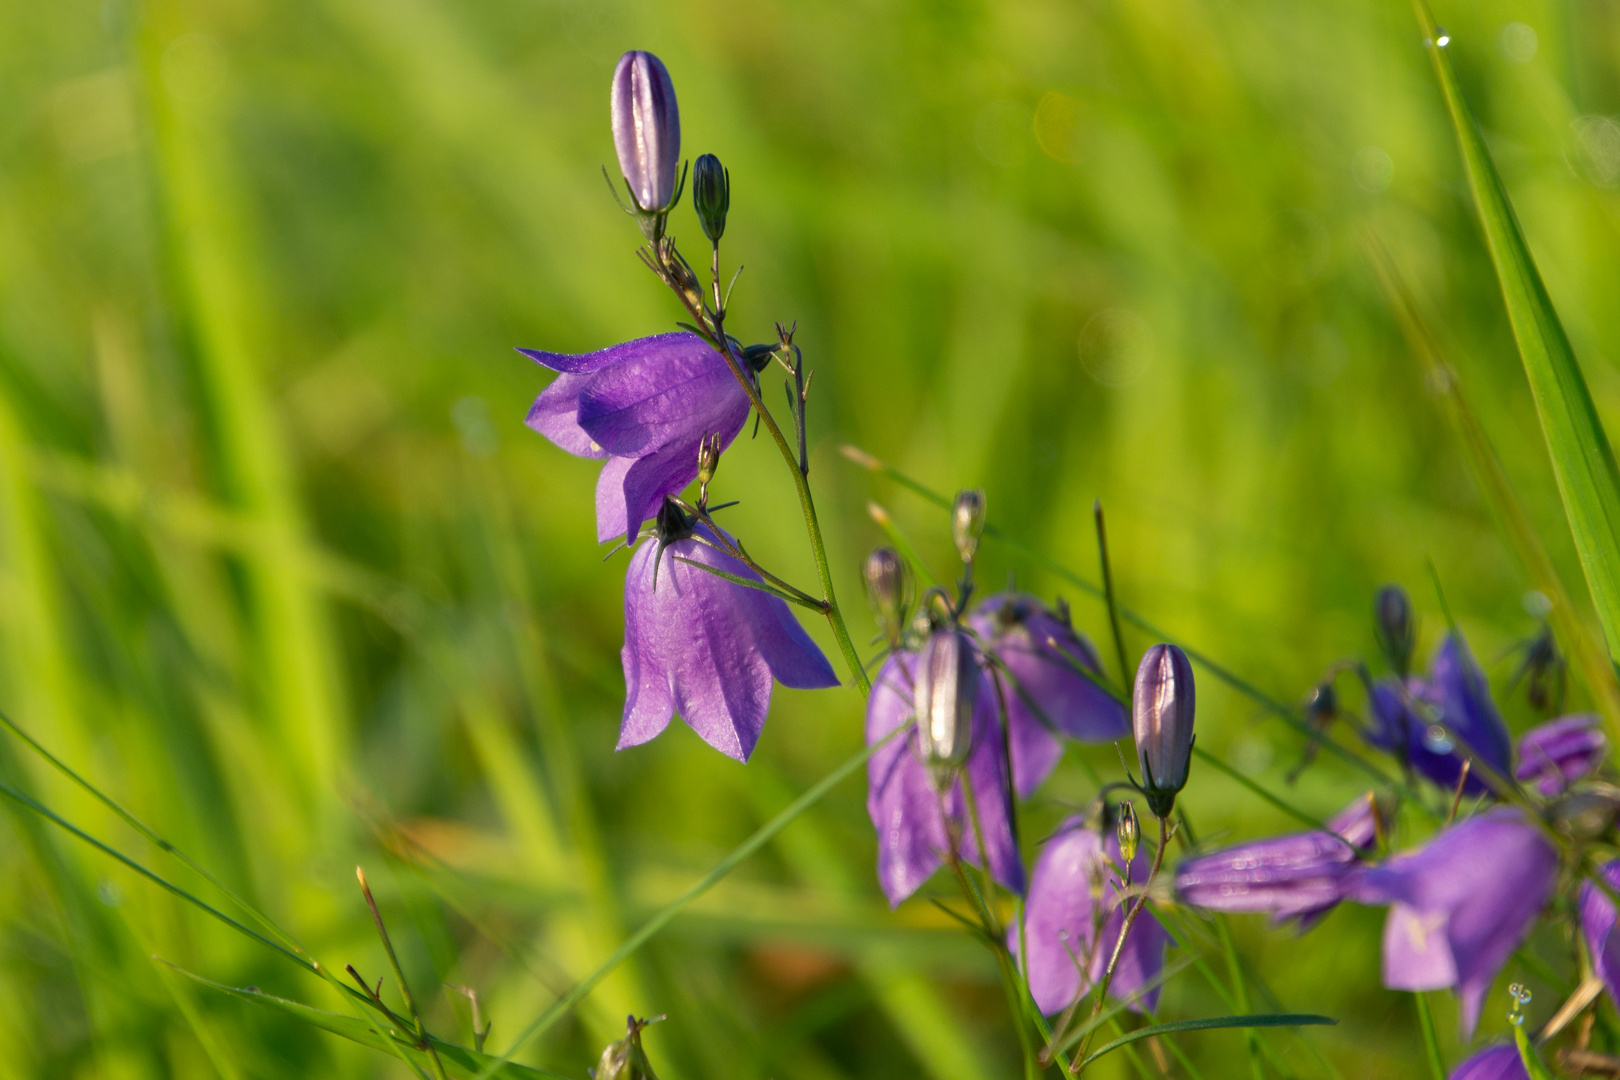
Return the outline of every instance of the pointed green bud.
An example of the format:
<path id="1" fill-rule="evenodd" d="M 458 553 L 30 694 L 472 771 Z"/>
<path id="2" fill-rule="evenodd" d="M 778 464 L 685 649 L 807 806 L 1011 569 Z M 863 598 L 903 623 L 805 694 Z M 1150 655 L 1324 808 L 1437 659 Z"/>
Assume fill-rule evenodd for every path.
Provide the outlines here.
<path id="1" fill-rule="evenodd" d="M 1127 872 L 1137 853 L 1140 839 L 1139 827 L 1133 803 L 1128 800 L 1122 800 L 1119 805 L 1118 820 L 1116 826 L 1117 837 L 1124 866 Z"/>
<path id="2" fill-rule="evenodd" d="M 973 563 L 985 524 L 986 513 L 985 494 L 980 488 L 960 491 L 956 496 L 952 510 L 952 527 L 953 539 L 963 563 Z"/>
<path id="3" fill-rule="evenodd" d="M 907 609 L 910 601 L 909 591 L 910 581 L 905 562 L 893 547 L 882 547 L 873 551 L 863 565 L 863 578 L 867 593 L 884 633 L 892 643 L 897 640 L 905 625 Z"/>
<path id="4" fill-rule="evenodd" d="M 698 158 L 694 166 L 693 183 L 694 206 L 705 234 L 712 243 L 718 243 L 724 233 L 729 206 L 729 173 L 714 154 L 704 154 Z"/>

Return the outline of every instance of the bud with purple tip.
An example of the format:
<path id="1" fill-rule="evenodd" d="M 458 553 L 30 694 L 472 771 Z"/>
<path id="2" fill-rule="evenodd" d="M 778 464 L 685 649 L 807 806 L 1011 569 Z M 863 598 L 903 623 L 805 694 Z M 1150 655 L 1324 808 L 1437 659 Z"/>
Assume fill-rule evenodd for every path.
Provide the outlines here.
<path id="1" fill-rule="evenodd" d="M 1190 755 L 1194 739 L 1195 691 L 1192 669 L 1186 655 L 1176 646 L 1158 643 L 1146 652 L 1138 669 L 1133 696 L 1133 727 L 1141 767 L 1143 791 L 1155 816 L 1165 819 L 1173 807 L 1175 796 L 1187 783 Z"/>
<path id="2" fill-rule="evenodd" d="M 724 233 L 729 206 L 729 172 L 714 154 L 703 154 L 695 161 L 693 176 L 693 203 L 703 231 L 712 244 L 717 244 Z"/>
<path id="3" fill-rule="evenodd" d="M 648 51 L 634 50 L 623 54 L 615 70 L 611 98 L 612 129 L 620 167 L 638 211 L 655 216 L 667 212 L 675 202 L 680 145 L 680 124 L 675 92 L 667 71 L 659 59 Z"/>
<path id="4" fill-rule="evenodd" d="M 1389 584 L 1379 590 L 1375 604 L 1376 631 L 1379 643 L 1397 674 L 1404 678 L 1410 670 L 1410 661 L 1415 645 L 1416 630 L 1410 597 L 1404 588 L 1397 584 Z"/>
<path id="5" fill-rule="evenodd" d="M 979 690 L 979 667 L 967 637 L 952 625 L 935 630 L 925 643 L 920 654 L 914 696 L 920 755 L 942 780 L 952 774 L 967 758 L 972 742 L 974 712 Z"/>

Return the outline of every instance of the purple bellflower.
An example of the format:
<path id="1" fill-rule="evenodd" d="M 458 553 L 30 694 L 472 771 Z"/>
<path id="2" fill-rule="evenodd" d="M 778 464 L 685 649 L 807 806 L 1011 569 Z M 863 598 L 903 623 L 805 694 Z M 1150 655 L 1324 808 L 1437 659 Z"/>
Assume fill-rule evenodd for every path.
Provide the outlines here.
<path id="1" fill-rule="evenodd" d="M 1346 897 L 1350 882 L 1360 866 L 1359 855 L 1372 847 L 1376 839 L 1376 826 L 1371 799 L 1362 796 L 1328 823 L 1329 832 L 1313 831 L 1285 835 L 1220 850 L 1188 860 L 1176 871 L 1176 892 L 1190 905 L 1214 911 L 1269 914 L 1277 924 L 1296 919 L 1302 931 L 1308 928 Z"/>
<path id="2" fill-rule="evenodd" d="M 1552 797 L 1562 793 L 1570 784 L 1592 772 L 1602 760 L 1607 748 L 1606 739 L 1600 728 L 1600 719 L 1595 713 L 1569 715 L 1540 724 L 1524 734 L 1518 744 L 1518 766 L 1514 774 L 1519 781 L 1533 785 L 1542 796 Z"/>
<path id="3" fill-rule="evenodd" d="M 919 669 L 917 654 L 898 650 L 887 659 L 874 682 L 867 708 L 867 745 L 876 745 L 901 726 L 908 729 L 880 748 L 868 761 L 868 811 L 878 839 L 878 881 L 892 906 L 897 906 L 925 882 L 947 857 L 954 835 L 960 857 L 976 866 L 981 861 L 963 790 L 964 783 L 971 786 L 992 876 L 1013 892 L 1024 892 L 1024 872 L 1011 824 L 1011 808 L 998 713 L 989 680 L 977 680 L 972 736 L 964 767 L 955 771 L 942 794 L 935 781 L 936 771 L 922 758 L 916 721 L 915 687 Z"/>
<path id="4" fill-rule="evenodd" d="M 643 744 L 663 732 L 675 712 L 705 741 L 725 755 L 746 762 L 758 739 L 769 707 L 773 679 L 792 688 L 813 689 L 838 685 L 832 667 L 780 598 L 741 586 L 679 560 L 686 559 L 755 581 L 759 577 L 735 558 L 700 541 L 713 538 L 702 525 L 692 527 L 671 503 L 660 517 L 659 535 L 647 538 L 630 558 L 625 587 L 625 642 L 621 653 L 627 694 L 617 749 Z"/>
<path id="5" fill-rule="evenodd" d="M 639 211 L 657 212 L 667 210 L 674 200 L 680 149 L 680 127 L 678 106 L 672 82 L 662 62 L 650 52 L 635 50 L 623 54 L 616 67 L 611 92 L 611 122 L 616 151 L 622 172 Z"/>
<path id="6" fill-rule="evenodd" d="M 1196 709 L 1194 676 L 1189 660 L 1179 647 L 1161 643 L 1148 648 L 1139 665 L 1133 693 L 1133 728 L 1142 775 L 1141 787 L 1154 814 L 1161 818 L 1168 817 L 1176 795 L 1186 784 L 1195 735 L 1193 730 Z"/>
<path id="7" fill-rule="evenodd" d="M 705 437 L 719 434 L 723 451 L 742 429 L 751 402 L 725 359 L 694 333 L 676 332 L 638 339 L 586 354 L 570 355 L 523 349 L 518 350 L 542 365 L 561 373 L 536 399 L 525 422 L 562 449 L 576 456 L 606 460 L 596 490 L 598 541 L 635 536 L 643 521 L 656 516 L 665 496 L 678 493 L 697 477 L 699 447 Z"/>
<path id="8" fill-rule="evenodd" d="M 1112 741 L 1131 733 L 1127 708 L 1082 671 L 1089 671 L 1102 678 L 1101 662 L 1091 642 L 1074 631 L 1067 621 L 1030 596 L 1008 592 L 986 597 L 968 622 L 1005 669 L 1000 688 L 1005 704 L 1015 786 L 1019 797 L 1026 798 L 1045 780 L 1063 754 L 1058 733 L 1088 743 Z"/>
<path id="9" fill-rule="evenodd" d="M 1499 808 L 1447 828 L 1421 848 L 1360 872 L 1354 880 L 1352 898 L 1367 905 L 1390 905 L 1383 941 L 1383 981 L 1388 988 L 1418 991 L 1455 987 L 1460 997 L 1461 1025 L 1465 1036 L 1472 1033 L 1491 980 L 1526 935 L 1554 889 L 1559 856 L 1540 831 L 1515 808 Z"/>
<path id="10" fill-rule="evenodd" d="M 1461 1063 L 1451 1074 L 1449 1080 L 1530 1080 L 1517 1047 L 1510 1043 L 1491 1046 L 1476 1053 Z"/>
<path id="11" fill-rule="evenodd" d="M 1612 999 L 1620 1002 L 1620 934 L 1616 934 L 1616 908 L 1608 895 L 1590 881 L 1582 883 L 1580 894 L 1580 910 L 1582 927 L 1592 959 L 1594 974 L 1602 979 Z M 1601 873 L 1611 888 L 1620 888 L 1620 860 L 1613 860 L 1604 865 Z"/>
<path id="12" fill-rule="evenodd" d="M 1043 1013 L 1059 1013 L 1102 977 L 1119 938 L 1126 912 L 1126 900 L 1116 886 L 1125 862 L 1112 828 L 1105 837 L 1077 816 L 1066 821 L 1044 847 L 1034 869 L 1025 912 L 1024 938 L 1029 950 L 1027 973 L 1032 996 Z M 1122 1000 L 1142 992 L 1132 1009 L 1152 1011 L 1156 1006 L 1159 987 L 1143 990 L 1160 972 L 1170 936 L 1149 910 L 1135 921 L 1108 990 Z M 1131 865 L 1131 886 L 1144 886 L 1152 864 L 1145 850 L 1138 852 Z M 1019 929 L 1015 923 L 1008 931 L 1008 944 L 1015 957 L 1020 953 Z"/>
<path id="13" fill-rule="evenodd" d="M 1370 689 L 1371 729 L 1364 735 L 1376 747 L 1405 756 L 1418 772 L 1445 789 L 1457 786 L 1466 757 L 1458 750 L 1460 742 L 1480 763 L 1504 778 L 1511 774 L 1511 736 L 1491 696 L 1488 684 L 1459 635 L 1449 634 L 1431 662 L 1428 679 L 1408 678 L 1403 696 L 1400 684 L 1392 679 L 1381 680 Z M 1477 796 L 1493 790 L 1477 767 L 1471 771 L 1463 789 L 1465 795 Z"/>

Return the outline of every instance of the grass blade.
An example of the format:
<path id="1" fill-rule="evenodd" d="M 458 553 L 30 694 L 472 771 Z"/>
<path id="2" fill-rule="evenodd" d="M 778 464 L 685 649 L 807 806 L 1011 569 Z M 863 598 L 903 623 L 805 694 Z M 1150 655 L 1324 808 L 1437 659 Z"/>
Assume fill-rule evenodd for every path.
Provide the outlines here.
<path id="1" fill-rule="evenodd" d="M 1492 158 L 1465 100 L 1442 34 L 1424 0 L 1413 2 L 1459 144 L 1466 174 L 1540 421 L 1575 544 L 1612 655 L 1620 645 L 1620 472 L 1575 355 L 1539 274 Z"/>
<path id="2" fill-rule="evenodd" d="M 1252 1014 L 1220 1017 L 1209 1017 L 1156 1024 L 1133 1030 L 1105 1044 L 1086 1057 L 1080 1065 L 1081 1069 L 1112 1051 L 1145 1038 L 1188 1031 L 1235 1028 L 1327 1026 L 1337 1025 L 1337 1021 L 1329 1017 L 1313 1014 Z"/>

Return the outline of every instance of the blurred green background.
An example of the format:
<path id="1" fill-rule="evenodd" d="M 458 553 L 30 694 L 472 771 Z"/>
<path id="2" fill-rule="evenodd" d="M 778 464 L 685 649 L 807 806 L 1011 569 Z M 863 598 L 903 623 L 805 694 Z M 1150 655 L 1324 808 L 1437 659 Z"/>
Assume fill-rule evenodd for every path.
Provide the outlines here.
<path id="1" fill-rule="evenodd" d="M 1336 658 L 1371 651 L 1370 596 L 1386 579 L 1407 582 L 1426 614 L 1425 656 L 1443 624 L 1426 564 L 1501 689 L 1513 671 L 1504 651 L 1531 631 L 1520 574 L 1375 288 L 1362 245 L 1374 233 L 1404 267 L 1569 585 L 1583 592 L 1533 412 L 1412 14 L 1403 3 L 1158 0 L 752 4 L 523 0 L 16 0 L 0 9 L 0 709 L 291 929 L 331 968 L 386 971 L 351 869 L 366 865 L 434 1031 L 470 1043 L 464 984 L 478 989 L 499 1049 L 636 924 L 861 744 L 861 704 L 853 690 L 778 694 L 760 749 L 746 768 L 712 753 L 679 723 L 653 744 L 616 755 L 623 557 L 604 563 L 592 536 L 593 463 L 569 458 L 521 425 L 546 376 L 512 346 L 578 351 L 671 328 L 679 309 L 632 256 L 640 237 L 603 189 L 609 75 L 625 48 L 657 51 L 680 92 L 685 154 L 719 153 L 734 177 L 725 264 L 745 263 L 728 327 L 753 341 L 794 319 L 812 368 L 813 472 L 841 593 L 858 639 L 871 633 L 854 570 L 878 537 L 865 503 L 880 500 L 942 574 L 950 568 L 942 514 L 835 453 L 852 441 L 942 489 L 983 484 L 995 524 L 1092 577 L 1091 500 L 1104 499 L 1125 602 L 1290 703 Z M 671 1015 L 649 1038 L 663 1077 L 1001 1077 L 1017 1055 L 990 959 L 923 900 L 890 914 L 876 891 L 862 781 L 853 779 L 697 904 L 522 1057 L 579 1078 L 628 1013 Z M 0 819 L 0 1077 L 402 1076 L 399 1062 L 196 985 L 152 960 L 336 1009 L 329 988 L 10 804 Z M 1485 0 L 1437 12 L 1609 427 L 1620 412 L 1620 9 L 1601 3 Z M 1339 1016 L 1338 1029 L 1266 1038 L 1297 1076 L 1406 1076 L 1422 1070 L 1411 1000 L 1378 988 L 1380 912 L 1347 907 L 1306 938 L 1234 919 L 1241 953 L 1283 1007 Z M 765 440 L 729 452 L 716 485 L 749 549 L 791 580 L 815 580 L 791 489 Z M 1200 745 L 1277 789 L 1303 744 L 1255 704 L 1200 676 Z M 216 894 L 7 737 L 0 772 L 84 828 L 213 900 Z M 1207 835 L 1254 836 L 1288 825 L 1277 812 L 1207 768 L 1185 796 Z M 1029 847 L 1094 790 L 1074 751 L 1028 810 Z M 1327 815 L 1358 791 L 1355 772 L 1325 759 L 1296 786 L 1300 805 Z M 1242 1035 L 1214 1032 L 1181 1040 L 1210 1077 L 1247 1070 Z M 1192 972 L 1166 989 L 1167 1018 L 1227 1010 Z M 1051 597 L 1058 581 L 992 545 L 983 571 Z M 1104 643 L 1102 611 L 1075 594 L 1076 622 Z M 683 204 L 672 228 L 698 254 L 696 224 Z M 1449 997 L 1438 1015 L 1447 1053 L 1458 1051 Z M 1516 730 L 1529 722 L 1521 691 L 1504 706 Z M 1486 1030 L 1505 1028 L 1501 994 L 1486 1004 Z M 1107 747 L 1084 752 L 1108 776 L 1119 770 Z M 1094 1075 L 1135 1075 L 1121 1054 Z"/>

